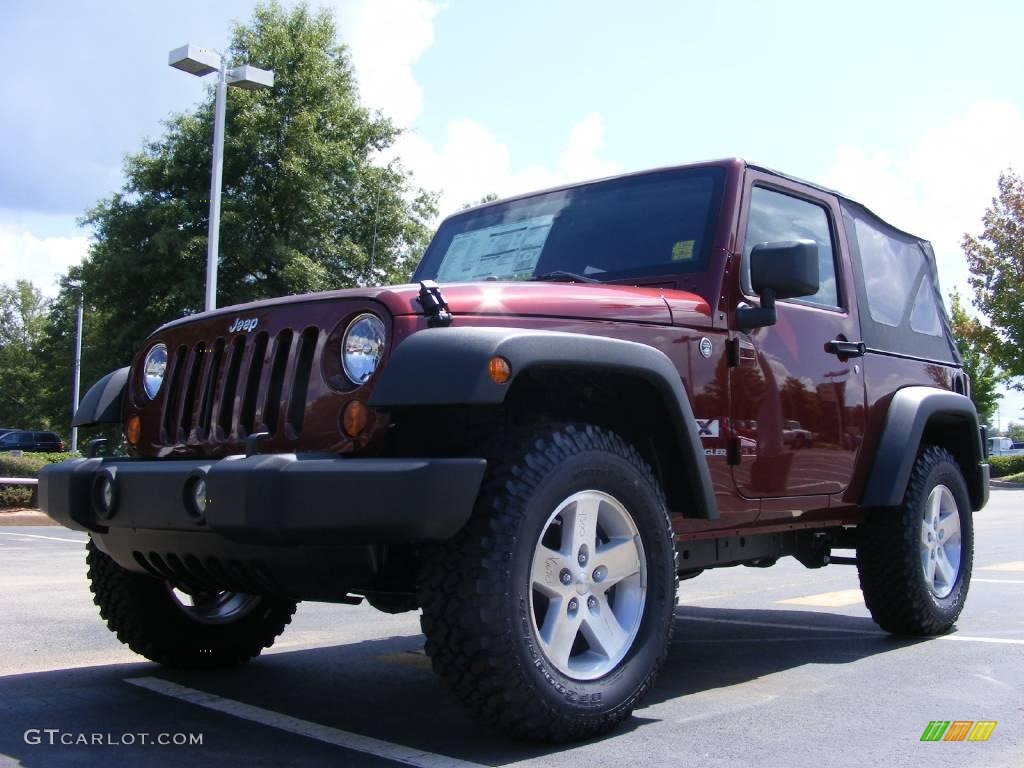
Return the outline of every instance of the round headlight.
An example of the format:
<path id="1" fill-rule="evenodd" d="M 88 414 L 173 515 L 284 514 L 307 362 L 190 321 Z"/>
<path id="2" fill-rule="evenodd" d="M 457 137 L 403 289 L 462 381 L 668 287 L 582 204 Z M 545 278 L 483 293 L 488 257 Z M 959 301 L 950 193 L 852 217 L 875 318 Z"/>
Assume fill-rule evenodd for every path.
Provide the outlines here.
<path id="1" fill-rule="evenodd" d="M 151 399 L 155 398 L 163 382 L 167 365 L 167 348 L 165 344 L 159 343 L 152 347 L 146 356 L 143 367 L 143 380 L 145 393 Z"/>
<path id="2" fill-rule="evenodd" d="M 374 314 L 362 314 L 353 320 L 346 331 L 342 343 L 342 361 L 345 373 L 349 380 L 358 385 L 364 383 L 372 376 L 384 354 L 385 336 L 385 328 L 383 322 Z"/>

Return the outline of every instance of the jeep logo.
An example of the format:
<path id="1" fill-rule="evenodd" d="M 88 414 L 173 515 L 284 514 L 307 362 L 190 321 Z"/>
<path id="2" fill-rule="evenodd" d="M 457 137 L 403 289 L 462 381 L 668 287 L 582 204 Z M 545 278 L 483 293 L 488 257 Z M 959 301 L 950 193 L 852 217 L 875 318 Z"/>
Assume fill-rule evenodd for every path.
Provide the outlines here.
<path id="1" fill-rule="evenodd" d="M 230 333 L 235 333 L 240 331 L 251 332 L 257 327 L 259 320 L 255 318 L 248 319 L 236 318 L 234 322 L 229 326 L 228 331 Z"/>

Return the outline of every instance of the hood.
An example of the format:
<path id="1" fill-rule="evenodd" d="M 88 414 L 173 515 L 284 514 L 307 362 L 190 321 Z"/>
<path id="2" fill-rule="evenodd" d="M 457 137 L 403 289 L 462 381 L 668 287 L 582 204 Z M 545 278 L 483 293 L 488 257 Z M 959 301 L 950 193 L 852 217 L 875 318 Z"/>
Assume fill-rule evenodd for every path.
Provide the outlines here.
<path id="1" fill-rule="evenodd" d="M 697 294 L 661 287 L 641 287 L 612 284 L 534 282 L 480 282 L 440 284 L 441 292 L 453 315 L 530 316 L 663 324 L 710 324 L 711 313 L 707 302 Z M 165 325 L 159 331 L 181 323 L 219 316 L 241 315 L 275 306 L 321 301 L 334 301 L 348 299 L 370 299 L 383 303 L 394 316 L 425 314 L 418 301 L 420 288 L 418 283 L 384 287 L 347 289 L 282 297 L 220 308 L 212 311 L 190 315 Z"/>

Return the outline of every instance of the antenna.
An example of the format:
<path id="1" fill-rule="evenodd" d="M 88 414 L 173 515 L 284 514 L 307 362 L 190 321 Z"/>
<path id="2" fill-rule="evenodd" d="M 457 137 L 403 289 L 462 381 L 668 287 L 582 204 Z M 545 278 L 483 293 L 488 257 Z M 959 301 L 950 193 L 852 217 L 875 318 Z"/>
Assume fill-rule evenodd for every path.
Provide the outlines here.
<path id="1" fill-rule="evenodd" d="M 375 259 L 375 253 L 379 215 L 379 200 L 383 184 L 385 174 L 391 171 L 391 166 L 396 160 L 392 159 L 385 168 L 378 185 L 374 208 L 374 220 L 370 259 L 367 266 L 368 274 L 372 271 L 373 264 Z"/>

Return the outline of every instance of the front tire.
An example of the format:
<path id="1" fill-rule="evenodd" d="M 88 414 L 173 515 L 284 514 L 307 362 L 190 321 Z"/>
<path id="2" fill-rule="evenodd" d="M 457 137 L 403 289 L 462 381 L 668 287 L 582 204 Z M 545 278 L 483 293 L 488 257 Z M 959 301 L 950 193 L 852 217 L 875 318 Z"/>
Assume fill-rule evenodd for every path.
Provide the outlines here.
<path id="1" fill-rule="evenodd" d="M 902 506 L 897 510 L 872 510 L 858 528 L 857 564 L 865 602 L 873 618 L 884 629 L 895 634 L 936 635 L 949 631 L 961 613 L 968 593 L 973 563 L 973 520 L 968 492 L 959 464 L 945 448 L 931 446 L 922 450 L 916 459 Z"/>
<path id="2" fill-rule="evenodd" d="M 247 661 L 271 646 L 291 620 L 297 604 L 286 599 L 229 592 L 184 592 L 156 578 L 124 569 L 89 540 L 87 547 L 88 576 L 96 604 L 109 629 L 115 633 L 120 641 L 137 653 L 157 663 L 171 667 L 209 669 L 233 666 Z"/>
<path id="3" fill-rule="evenodd" d="M 606 732 L 628 717 L 652 684 L 664 660 L 671 634 L 677 582 L 673 534 L 659 485 L 635 449 L 616 434 L 590 425 L 539 428 L 493 461 L 470 522 L 456 538 L 429 555 L 421 581 L 422 623 L 434 669 L 469 710 L 489 725 L 523 739 L 554 742 L 587 738 Z"/>

